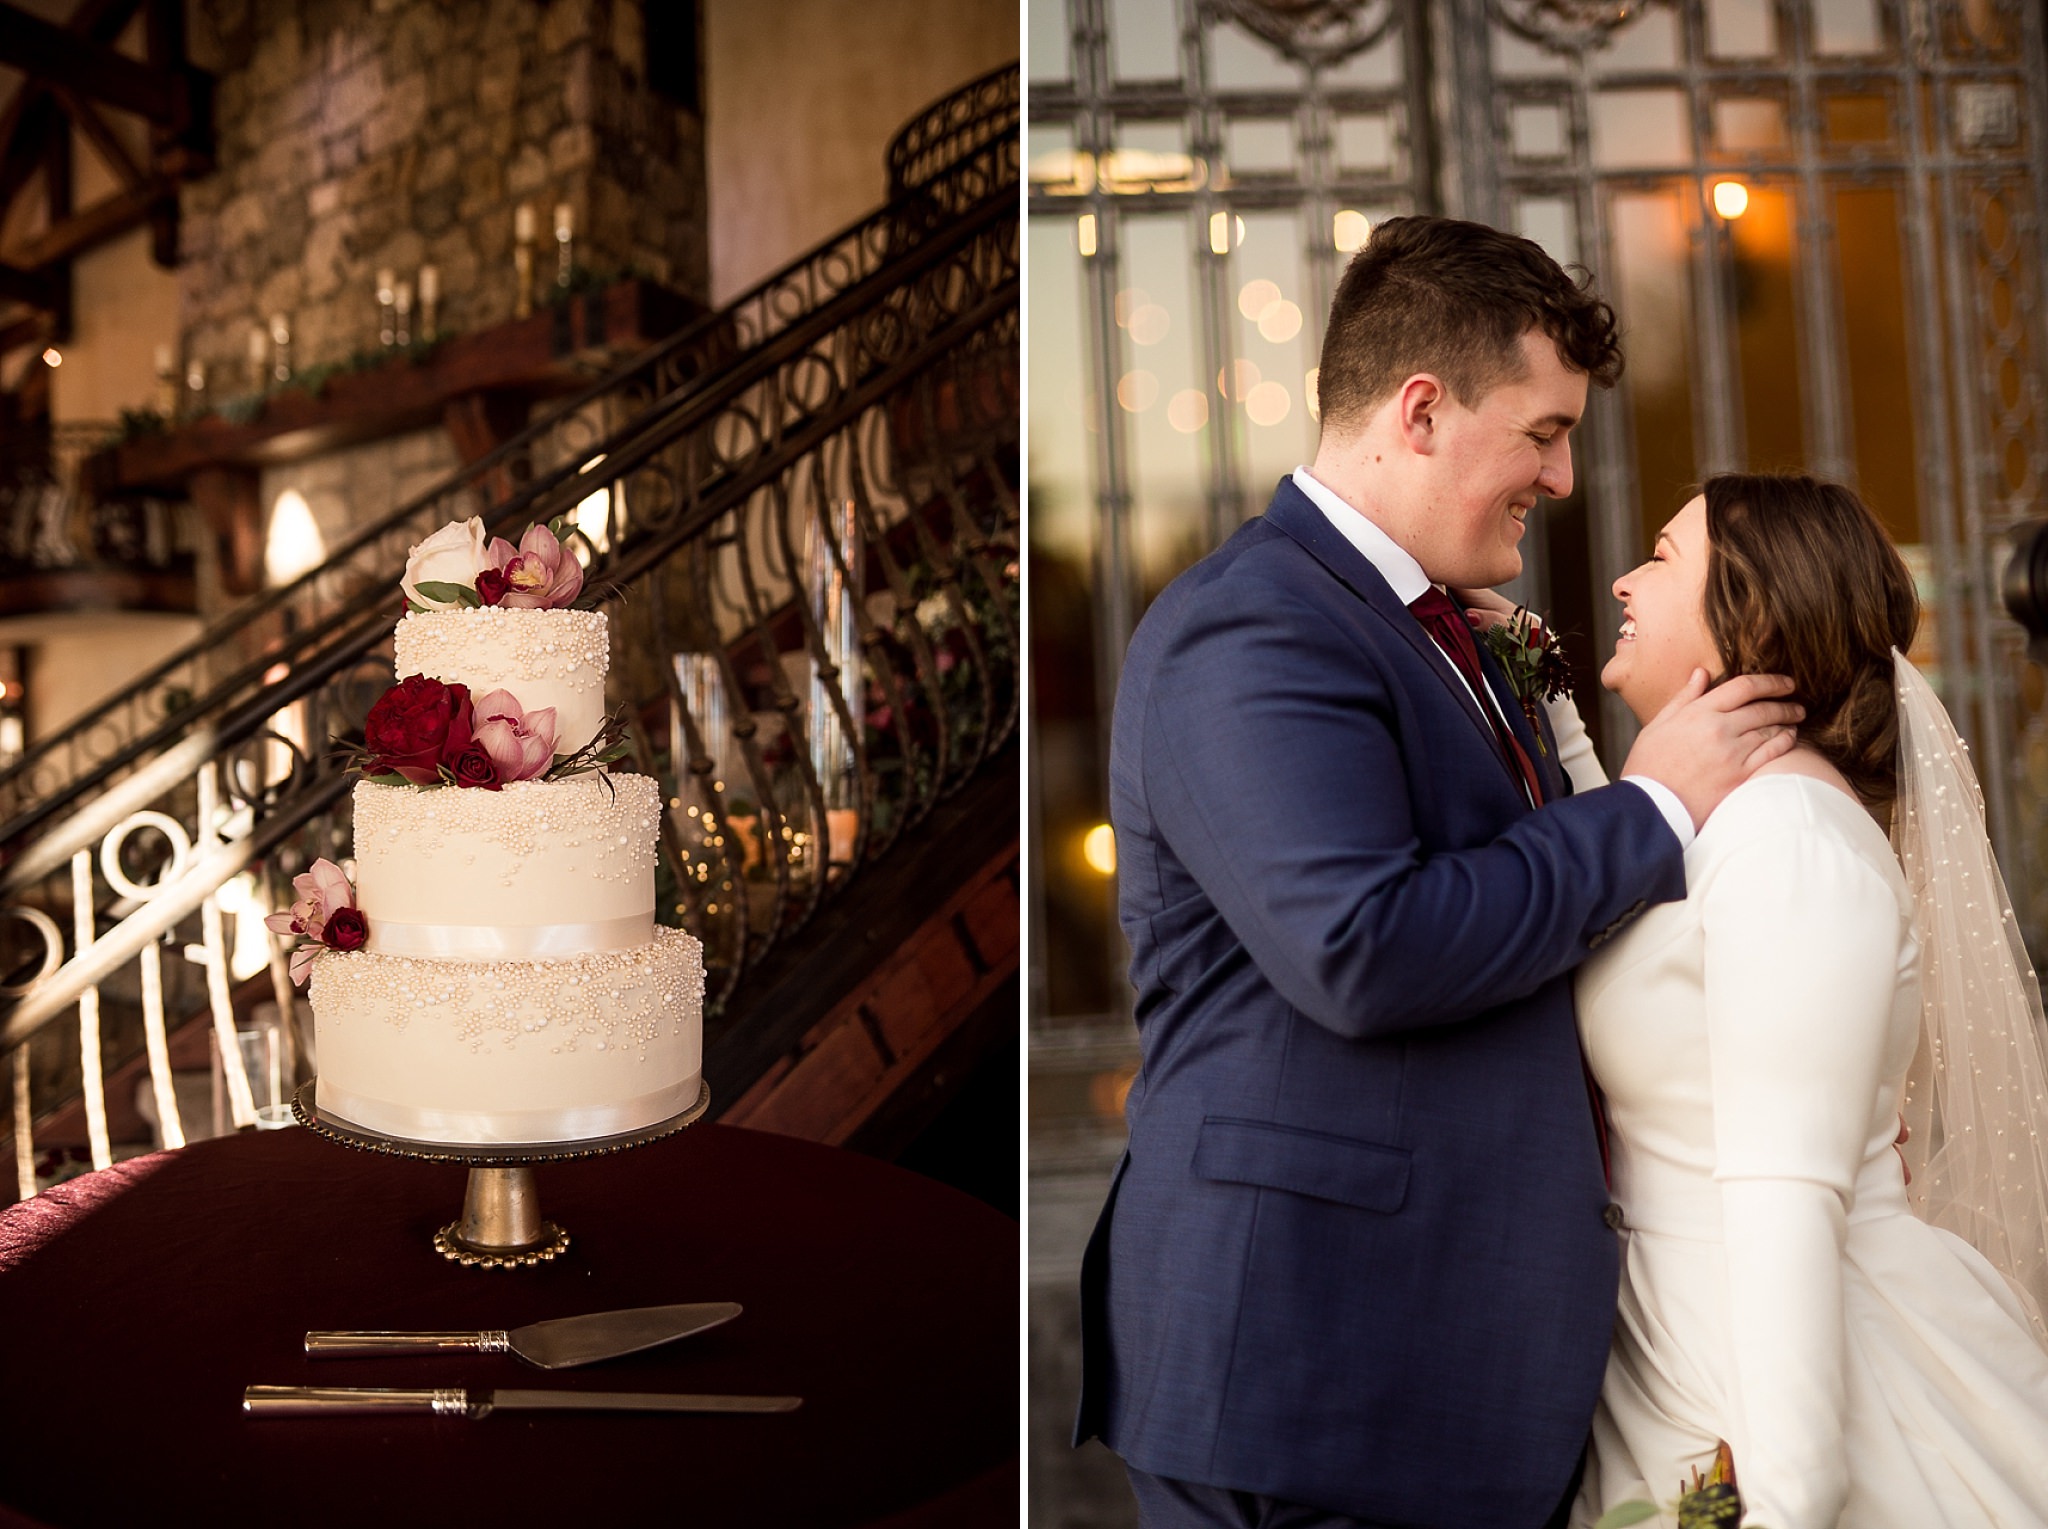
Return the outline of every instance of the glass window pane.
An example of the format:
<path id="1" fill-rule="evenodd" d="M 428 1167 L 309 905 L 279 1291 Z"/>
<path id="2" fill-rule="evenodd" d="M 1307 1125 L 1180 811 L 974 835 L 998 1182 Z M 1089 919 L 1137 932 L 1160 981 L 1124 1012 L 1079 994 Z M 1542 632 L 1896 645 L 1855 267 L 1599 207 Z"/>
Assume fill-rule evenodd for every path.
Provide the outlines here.
<path id="1" fill-rule="evenodd" d="M 1691 134 L 1685 94 L 1677 90 L 1622 90 L 1597 92 L 1590 99 L 1590 132 L 1593 161 L 1598 168 L 1682 166 L 1691 163 Z"/>
<path id="2" fill-rule="evenodd" d="M 1823 113 L 1827 140 L 1832 145 L 1887 144 L 1894 139 L 1894 116 L 1888 94 L 1853 94 L 1831 94 L 1824 99 Z"/>
<path id="3" fill-rule="evenodd" d="M 1716 149 L 1729 154 L 1750 154 L 1782 151 L 1788 147 L 1784 106 L 1776 97 L 1724 97 L 1713 102 L 1713 120 Z"/>
<path id="4" fill-rule="evenodd" d="M 1562 76 L 1568 73 L 1568 62 L 1558 54 L 1531 41 L 1503 24 L 1495 23 L 1491 29 L 1494 73 L 1501 78 L 1516 78 Z"/>
<path id="5" fill-rule="evenodd" d="M 1680 25 L 1676 7 L 1647 6 L 1639 9 L 1635 17 L 1612 33 L 1606 47 L 1593 54 L 1594 67 L 1605 73 L 1676 68 L 1681 60 Z"/>
<path id="6" fill-rule="evenodd" d="M 1107 817 L 1102 765 L 1105 698 L 1097 694 L 1095 445 L 1098 409 L 1087 379 L 1086 261 L 1074 250 L 1070 218 L 1038 217 L 1029 220 L 1030 300 L 1029 461 L 1031 769 L 1034 815 L 1043 836 L 1033 862 L 1036 919 L 1045 949 L 1057 954 L 1043 963 L 1042 1013 L 1051 1018 L 1112 1012 L 1121 1000 L 1123 953 L 1113 935 L 1113 881 L 1092 868 L 1081 849 L 1085 834 Z"/>
<path id="7" fill-rule="evenodd" d="M 1769 58 L 1777 52 L 1776 21 L 1773 0 L 1706 0 L 1706 41 L 1709 54 L 1721 58 Z"/>
<path id="8" fill-rule="evenodd" d="M 1694 390 L 1697 367 L 1690 269 L 1691 217 L 1690 188 L 1674 186 L 1645 194 L 1616 194 L 1608 212 L 1613 244 L 1611 292 L 1622 326 L 1628 364 L 1622 382 L 1633 430 L 1642 535 L 1636 556 L 1650 547 L 1656 531 L 1681 507 L 1684 494 L 1699 476 L 1694 437 Z"/>
<path id="9" fill-rule="evenodd" d="M 1105 188 L 1127 195 L 1148 192 L 1187 192 L 1201 189 L 1207 180 L 1207 165 L 1187 153 L 1184 123 L 1178 118 L 1166 120 L 1120 120 L 1115 124 L 1116 148 L 1101 164 L 1099 174 Z"/>
<path id="10" fill-rule="evenodd" d="M 1294 169 L 1296 160 L 1294 124 L 1290 118 L 1258 119 L 1234 118 L 1227 123 L 1225 131 L 1226 166 L 1232 174 L 1289 173 Z"/>
<path id="11" fill-rule="evenodd" d="M 1392 171 L 1394 161 L 1392 132 L 1388 115 L 1382 112 L 1362 115 L 1341 116 L 1337 121 L 1336 136 L 1339 168 L 1343 170 L 1384 174 Z"/>
<path id="12" fill-rule="evenodd" d="M 1943 27 L 1950 53 L 1966 56 L 1987 54 L 1994 58 L 2009 56 L 2017 50 L 2020 29 L 2018 25 L 2019 10 L 1998 0 L 1962 0 L 1958 6 L 1942 8 L 1948 23 Z"/>
<path id="13" fill-rule="evenodd" d="M 1744 464 L 1750 471 L 1802 470 L 1806 464 L 1795 260 L 1795 197 L 1783 186 L 1749 181 L 1746 209 L 1738 217 L 1721 219 L 1723 268 L 1727 279 L 1728 307 L 1733 323 L 1743 426 Z"/>
<path id="14" fill-rule="evenodd" d="M 1208 32 L 1210 83 L 1219 90 L 1262 89 L 1297 89 L 1304 84 L 1303 71 L 1267 43 L 1252 36 L 1235 25 L 1226 23 L 1212 27 Z"/>
<path id="15" fill-rule="evenodd" d="M 1029 220 L 1029 250 L 1032 273 L 1029 337 L 1032 359 L 1029 388 L 1031 535 L 1035 551 L 1042 546 L 1087 568 L 1094 539 L 1095 489 L 1093 440 L 1096 410 L 1087 402 L 1090 385 L 1085 363 L 1088 322 L 1083 273 L 1086 265 L 1075 246 L 1072 217 L 1039 217 Z"/>
<path id="16" fill-rule="evenodd" d="M 1547 102 L 1515 102 L 1508 109 L 1510 146 L 1515 157 L 1522 160 L 1557 161 L 1566 157 L 1569 147 L 1566 110 L 1562 104 Z"/>
<path id="17" fill-rule="evenodd" d="M 1400 24 L 1397 19 L 1378 42 L 1331 67 L 1323 75 L 1324 82 L 1334 87 L 1382 88 L 1399 84 L 1403 76 L 1402 33 Z"/>
<path id="18" fill-rule="evenodd" d="M 1107 0 L 1110 46 L 1115 76 L 1120 80 L 1177 79 L 1182 75 L 1177 9 L 1171 0 Z"/>
<path id="19" fill-rule="evenodd" d="M 1027 37 L 1029 78 L 1034 81 L 1056 82 L 1068 80 L 1073 74 L 1071 59 L 1071 39 L 1066 0 L 1032 0 L 1027 7 Z"/>
<path id="20" fill-rule="evenodd" d="M 1113 404 L 1119 410 L 1129 448 L 1133 539 L 1142 606 L 1207 549 L 1208 530 L 1205 431 L 1211 426 L 1213 386 L 1201 353 L 1199 312 L 1193 278 L 1198 233 L 1191 213 L 1126 218 L 1122 225 L 1123 256 L 1116 304 L 1119 341 Z"/>
<path id="21" fill-rule="evenodd" d="M 1525 197 L 1518 200 L 1516 232 L 1540 245 L 1560 265 L 1569 265 L 1578 261 L 1576 221 L 1572 202 L 1560 197 Z"/>
<path id="22" fill-rule="evenodd" d="M 1297 216 L 1285 213 L 1246 214 L 1244 239 L 1230 262 L 1230 304 L 1233 360 L 1228 375 L 1218 379 L 1246 443 L 1247 501 L 1262 508 L 1278 479 L 1312 458 L 1316 431 L 1307 402 L 1308 376 L 1315 363 L 1320 321 L 1309 312 L 1309 284 L 1303 262 L 1303 241 Z"/>
<path id="23" fill-rule="evenodd" d="M 1912 309 L 1901 238 L 1904 211 L 1896 188 L 1888 186 L 1838 186 L 1833 197 L 1835 247 L 1845 346 L 1846 376 L 1858 489 L 1898 543 L 1921 541 L 1918 499 L 1919 471 L 1908 327 Z"/>
<path id="24" fill-rule="evenodd" d="M 1084 195 L 1093 187 L 1093 164 L 1083 163 L 1076 151 L 1074 129 L 1070 123 L 1040 123 L 1029 126 L 1027 138 L 1027 162 L 1030 185 L 1034 190 L 1055 195 Z"/>
<path id="25" fill-rule="evenodd" d="M 1813 29 L 1815 50 L 1822 55 L 1869 55 L 1884 51 L 1885 41 L 1877 0 L 1813 0 Z"/>

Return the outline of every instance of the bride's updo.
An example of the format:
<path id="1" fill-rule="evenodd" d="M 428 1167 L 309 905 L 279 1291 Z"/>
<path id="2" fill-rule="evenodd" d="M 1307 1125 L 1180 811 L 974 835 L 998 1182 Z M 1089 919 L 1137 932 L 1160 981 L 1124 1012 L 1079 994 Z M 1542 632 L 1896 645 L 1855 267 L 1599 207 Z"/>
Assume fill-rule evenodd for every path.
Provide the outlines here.
<path id="1" fill-rule="evenodd" d="M 1896 794 L 1897 719 L 1892 648 L 1909 649 L 1920 614 L 1915 583 L 1880 522 L 1855 494 L 1842 486 L 1803 475 L 1727 474 L 1704 484 L 1709 549 L 1702 612 L 1728 674 L 1760 672 L 1789 675 L 1806 713 L 1798 735 L 1833 764 L 1874 814 L 1887 816 Z"/>

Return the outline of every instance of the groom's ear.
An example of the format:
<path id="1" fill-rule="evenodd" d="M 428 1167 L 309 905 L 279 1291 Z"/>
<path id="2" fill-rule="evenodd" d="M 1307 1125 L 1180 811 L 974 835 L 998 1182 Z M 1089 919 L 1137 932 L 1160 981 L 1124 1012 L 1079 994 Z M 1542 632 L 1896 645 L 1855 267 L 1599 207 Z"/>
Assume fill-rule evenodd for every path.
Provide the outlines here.
<path id="1" fill-rule="evenodd" d="M 1447 387 L 1435 374 L 1419 373 L 1411 376 L 1403 383 L 1396 396 L 1396 422 L 1402 437 L 1412 451 L 1421 455 L 1433 454 L 1439 443 L 1438 427 L 1440 415 L 1449 398 Z"/>

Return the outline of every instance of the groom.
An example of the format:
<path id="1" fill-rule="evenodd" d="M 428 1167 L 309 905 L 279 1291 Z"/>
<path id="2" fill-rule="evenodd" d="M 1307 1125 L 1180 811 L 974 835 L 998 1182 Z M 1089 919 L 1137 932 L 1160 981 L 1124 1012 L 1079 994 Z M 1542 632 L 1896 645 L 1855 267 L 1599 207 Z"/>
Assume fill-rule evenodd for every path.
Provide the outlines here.
<path id="1" fill-rule="evenodd" d="M 1572 796 L 1547 725 L 1540 741 L 1440 586 L 1480 589 L 1515 577 L 1529 510 L 1571 491 L 1569 443 L 1592 381 L 1609 386 L 1621 368 L 1612 312 L 1533 244 L 1475 224 L 1416 216 L 1382 223 L 1340 281 L 1320 362 L 1321 439 L 1313 467 L 1281 482 L 1271 505 L 1154 602 L 1129 647 L 1114 716 L 1110 791 L 1143 1062 L 1128 1099 L 1130 1141 L 1083 1265 L 1084 1384 L 1077 1438 L 1099 1435 L 1126 1460 L 1146 1524 L 1526 1529 L 1562 1522 L 1601 1381 L 1616 1304 L 1619 1217 L 1604 1189 L 1601 1136 L 1573 1025 L 1571 969 L 1648 906 L 1684 896 L 1683 847 L 1725 793 L 1791 743 L 1785 681 L 1743 677 L 1702 695 L 1704 675 L 1639 735 L 1620 783 Z"/>

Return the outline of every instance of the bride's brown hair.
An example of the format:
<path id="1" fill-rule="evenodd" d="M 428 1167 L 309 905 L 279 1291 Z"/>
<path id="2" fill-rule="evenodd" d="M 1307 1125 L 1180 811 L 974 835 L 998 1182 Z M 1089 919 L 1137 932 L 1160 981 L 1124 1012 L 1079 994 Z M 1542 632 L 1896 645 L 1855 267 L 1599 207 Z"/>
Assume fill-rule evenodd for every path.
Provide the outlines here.
<path id="1" fill-rule="evenodd" d="M 1806 711 L 1798 736 L 1829 760 L 1874 813 L 1886 816 L 1896 795 L 1897 710 L 1892 648 L 1909 648 L 1920 613 L 1913 579 L 1876 516 L 1846 487 L 1803 475 L 1727 474 L 1704 484 L 1709 550 L 1702 611 L 1727 673 L 1775 673 L 1789 676 Z"/>

